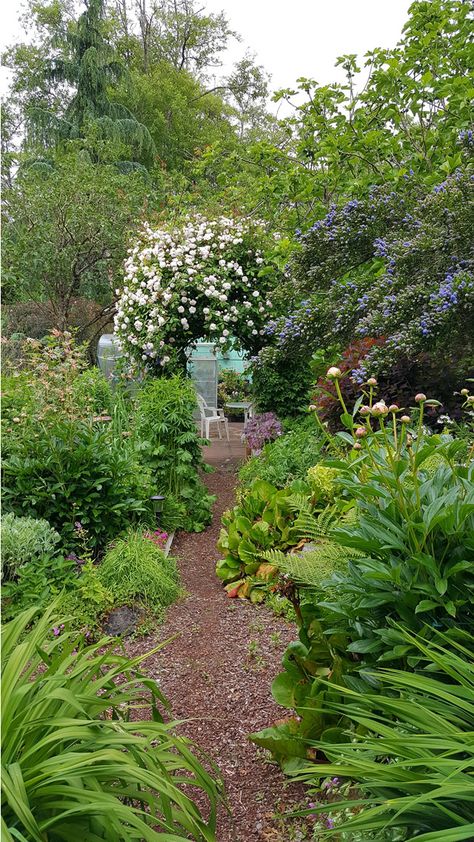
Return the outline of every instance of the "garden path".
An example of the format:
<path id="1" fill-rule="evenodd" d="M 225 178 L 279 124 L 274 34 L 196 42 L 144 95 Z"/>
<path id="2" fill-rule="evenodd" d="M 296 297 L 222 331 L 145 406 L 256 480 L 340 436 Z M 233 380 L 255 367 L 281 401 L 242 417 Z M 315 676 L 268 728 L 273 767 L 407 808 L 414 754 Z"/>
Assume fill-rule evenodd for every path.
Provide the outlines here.
<path id="1" fill-rule="evenodd" d="M 177 638 L 147 662 L 147 671 L 159 680 L 161 688 L 170 700 L 175 718 L 191 720 L 182 726 L 182 732 L 196 741 L 219 766 L 225 782 L 230 811 L 221 810 L 217 838 L 218 842 L 288 842 L 288 825 L 275 815 L 289 809 L 302 799 L 303 791 L 298 785 L 289 785 L 279 769 L 268 761 L 246 737 L 249 733 L 270 725 L 286 713 L 273 702 L 270 690 L 271 681 L 280 670 L 281 657 L 287 644 L 295 638 L 295 628 L 264 607 L 229 598 L 215 576 L 214 568 L 219 556 L 216 546 L 222 512 L 234 504 L 235 469 L 244 454 L 240 440 L 234 439 L 230 446 L 222 444 L 211 448 L 204 458 L 215 465 L 215 472 L 205 477 L 210 492 L 217 495 L 212 525 L 202 534 L 179 534 L 171 550 L 178 560 L 188 598 L 170 608 L 165 623 L 154 638 L 128 643 L 128 649 L 134 654 L 176 634 Z"/>

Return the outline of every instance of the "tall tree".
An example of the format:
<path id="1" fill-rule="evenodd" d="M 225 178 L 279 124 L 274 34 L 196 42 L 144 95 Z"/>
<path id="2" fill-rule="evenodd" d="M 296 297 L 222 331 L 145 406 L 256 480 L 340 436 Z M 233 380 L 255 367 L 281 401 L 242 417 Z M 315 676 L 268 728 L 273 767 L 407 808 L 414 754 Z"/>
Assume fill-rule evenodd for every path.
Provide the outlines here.
<path id="1" fill-rule="evenodd" d="M 112 102 L 109 96 L 110 87 L 116 85 L 126 72 L 125 67 L 107 39 L 104 15 L 104 0 L 85 0 L 85 9 L 76 21 L 64 23 L 64 6 L 53 4 L 62 8 L 63 14 L 58 13 L 56 21 L 50 20 L 49 33 L 35 46 L 20 45 L 9 51 L 8 58 L 14 72 L 14 87 L 19 92 L 22 85 L 28 89 L 28 95 L 25 99 L 24 106 L 28 130 L 26 141 L 28 147 L 49 149 L 66 140 L 80 140 L 90 134 L 112 144 L 119 152 L 118 157 L 151 166 L 154 152 L 153 142 L 147 128 L 139 123 L 125 105 Z M 36 14 L 43 13 L 49 8 L 39 5 Z M 50 47 L 54 47 L 52 58 L 44 55 Z"/>

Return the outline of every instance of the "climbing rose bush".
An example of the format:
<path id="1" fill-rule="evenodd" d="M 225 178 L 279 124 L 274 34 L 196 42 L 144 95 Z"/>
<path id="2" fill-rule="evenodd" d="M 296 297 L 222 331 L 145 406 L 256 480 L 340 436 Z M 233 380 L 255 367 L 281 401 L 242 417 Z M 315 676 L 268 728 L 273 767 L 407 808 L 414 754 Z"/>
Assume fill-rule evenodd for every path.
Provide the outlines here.
<path id="1" fill-rule="evenodd" d="M 125 262 L 124 289 L 116 291 L 119 297 L 114 327 L 127 357 L 144 368 L 151 370 L 169 365 L 183 357 L 184 351 L 200 338 L 210 341 L 225 351 L 234 346 L 251 353 L 257 353 L 262 344 L 263 330 L 273 306 L 269 293 L 275 282 L 275 269 L 265 262 L 264 253 L 267 237 L 263 223 L 245 218 L 235 220 L 225 217 L 211 220 L 199 215 L 172 229 L 153 230 L 149 224 L 144 225 Z"/>

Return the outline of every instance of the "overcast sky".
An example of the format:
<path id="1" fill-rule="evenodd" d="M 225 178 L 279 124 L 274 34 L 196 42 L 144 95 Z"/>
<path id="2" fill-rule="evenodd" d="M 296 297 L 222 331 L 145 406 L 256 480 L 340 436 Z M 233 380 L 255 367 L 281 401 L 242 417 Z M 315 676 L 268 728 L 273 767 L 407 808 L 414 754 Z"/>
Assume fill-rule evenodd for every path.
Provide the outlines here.
<path id="1" fill-rule="evenodd" d="M 333 69 L 337 57 L 345 53 L 356 53 L 362 57 L 365 52 L 375 47 L 393 47 L 399 39 L 411 0 L 206 0 L 201 4 L 211 11 L 225 11 L 233 29 L 242 35 L 242 43 L 232 45 L 226 57 L 225 71 L 241 57 L 247 48 L 256 53 L 257 59 L 272 76 L 271 89 L 292 86 L 300 75 L 313 78 L 322 83 L 341 79 L 341 74 Z M 21 29 L 18 21 L 22 0 L 4 0 L 1 4 L 1 46 L 21 37 Z"/>

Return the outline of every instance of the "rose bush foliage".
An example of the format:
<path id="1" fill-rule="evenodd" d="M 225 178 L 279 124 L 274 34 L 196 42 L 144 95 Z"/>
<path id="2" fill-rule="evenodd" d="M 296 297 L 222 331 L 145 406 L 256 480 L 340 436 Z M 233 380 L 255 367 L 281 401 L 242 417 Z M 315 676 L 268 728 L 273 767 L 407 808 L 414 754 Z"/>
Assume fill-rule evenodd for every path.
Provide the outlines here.
<path id="1" fill-rule="evenodd" d="M 115 319 L 115 330 L 129 359 L 149 372 L 183 360 L 185 349 L 202 337 L 226 351 L 234 344 L 250 353 L 256 353 L 262 345 L 263 329 L 272 307 L 272 300 L 268 297 L 275 280 L 275 269 L 270 265 L 265 266 L 263 253 L 266 237 L 263 223 L 249 219 L 233 220 L 227 217 L 211 220 L 199 215 L 174 228 L 154 230 L 149 224 L 145 224 L 136 242 L 130 249 L 125 265 L 125 279 Z"/>

